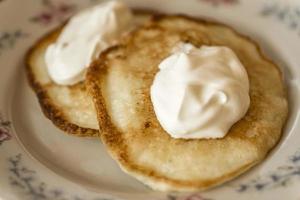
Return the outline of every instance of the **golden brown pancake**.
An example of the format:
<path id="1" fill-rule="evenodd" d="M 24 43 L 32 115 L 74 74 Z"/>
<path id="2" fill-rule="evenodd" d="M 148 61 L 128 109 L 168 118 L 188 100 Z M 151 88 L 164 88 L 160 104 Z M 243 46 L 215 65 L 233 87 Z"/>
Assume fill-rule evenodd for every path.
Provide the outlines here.
<path id="1" fill-rule="evenodd" d="M 26 66 L 27 76 L 31 85 L 37 96 L 41 107 L 46 117 L 50 119 L 58 128 L 70 134 L 78 136 L 88 136 L 93 137 L 98 136 L 98 123 L 96 118 L 96 114 L 92 100 L 87 94 L 86 91 L 85 83 L 81 82 L 72 86 L 65 86 L 54 83 L 49 77 L 44 58 L 47 47 L 57 39 L 63 27 L 59 27 L 42 38 L 30 49 L 26 56 Z M 134 10 L 136 24 L 141 24 L 148 20 L 151 15 L 151 11 Z"/>
<path id="2" fill-rule="evenodd" d="M 87 73 L 87 88 L 92 97 L 96 107 L 102 140 L 111 155 L 124 171 L 156 190 L 171 190 L 180 191 L 203 190 L 223 183 L 239 175 L 263 160 L 267 154 L 276 144 L 280 138 L 283 126 L 287 116 L 288 109 L 285 88 L 280 70 L 274 63 L 264 56 L 256 43 L 250 39 L 219 23 L 193 19 L 185 16 L 157 16 L 151 23 L 137 30 L 127 37 L 118 45 L 107 50 L 92 64 Z M 175 139 L 165 132 L 156 118 L 150 98 L 150 87 L 157 71 L 159 63 L 170 54 L 172 49 L 179 42 L 189 42 L 199 47 L 203 45 L 219 45 L 230 47 L 236 54 L 247 70 L 250 82 L 250 107 L 246 115 L 232 127 L 226 136 L 221 139 Z"/>

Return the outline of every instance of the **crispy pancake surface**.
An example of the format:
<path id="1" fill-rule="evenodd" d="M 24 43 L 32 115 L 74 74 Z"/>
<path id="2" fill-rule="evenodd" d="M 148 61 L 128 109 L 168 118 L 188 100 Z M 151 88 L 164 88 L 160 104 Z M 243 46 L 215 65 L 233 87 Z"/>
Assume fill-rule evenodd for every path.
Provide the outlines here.
<path id="1" fill-rule="evenodd" d="M 132 33 L 118 45 L 107 50 L 92 64 L 87 73 L 87 88 L 94 101 L 102 134 L 101 138 L 110 153 L 124 171 L 156 190 L 172 190 L 181 191 L 202 190 L 220 184 L 237 176 L 261 161 L 280 139 L 282 128 L 286 119 L 288 109 L 285 89 L 281 73 L 275 64 L 274 64 L 263 55 L 257 45 L 250 39 L 237 33 L 229 27 L 217 23 L 194 19 L 184 16 L 158 16 L 148 24 Z M 157 71 L 159 63 L 170 54 L 172 49 L 178 42 L 190 42 L 197 46 L 206 45 L 217 45 L 230 47 L 237 55 L 245 67 L 249 76 L 251 105 L 246 115 L 232 127 L 226 137 L 219 139 L 175 139 L 169 136 L 161 127 L 155 115 L 150 98 L 150 87 Z"/>
<path id="2" fill-rule="evenodd" d="M 50 119 L 58 128 L 70 134 L 78 136 L 97 137 L 99 132 L 96 112 L 91 98 L 87 94 L 85 85 L 85 81 L 71 86 L 58 85 L 52 81 L 48 74 L 47 67 L 44 58 L 47 47 L 57 39 L 63 27 L 60 27 L 40 39 L 28 52 L 25 59 L 27 76 L 31 85 L 37 96 L 41 107 L 46 117 Z M 148 20 L 151 15 L 151 11 L 134 10 L 136 24 L 140 24 Z"/>

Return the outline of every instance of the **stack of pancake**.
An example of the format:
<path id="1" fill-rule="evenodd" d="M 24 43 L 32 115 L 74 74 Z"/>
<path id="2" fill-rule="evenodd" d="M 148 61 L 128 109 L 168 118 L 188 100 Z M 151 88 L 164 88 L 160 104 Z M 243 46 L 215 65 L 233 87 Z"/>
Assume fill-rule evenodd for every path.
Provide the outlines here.
<path id="1" fill-rule="evenodd" d="M 114 160 L 118 163 L 122 170 L 156 190 L 172 190 L 179 191 L 202 190 L 225 182 L 239 175 L 263 160 L 280 139 L 288 108 L 285 88 L 282 75 L 278 67 L 262 53 L 258 45 L 249 38 L 238 33 L 228 26 L 215 22 L 179 15 L 159 15 L 147 12 L 136 12 L 135 17 L 140 19 L 140 25 L 132 31 L 119 39 L 118 44 L 108 48 L 96 59 L 92 63 L 88 69 L 85 80 L 72 86 L 63 86 L 54 83 L 48 75 L 44 57 L 46 48 L 60 35 L 61 27 L 48 34 L 36 43 L 26 56 L 27 70 L 28 79 L 39 100 L 43 112 L 57 127 L 72 135 L 87 137 L 99 137 Z M 220 139 L 176 139 L 167 134 L 158 121 L 153 109 L 150 97 L 150 88 L 161 61 L 172 53 L 172 49 L 180 42 L 188 42 L 197 47 L 204 45 L 226 46 L 231 48 L 236 54 L 247 71 L 250 83 L 250 108 L 244 117 L 232 126 L 227 135 Z"/>

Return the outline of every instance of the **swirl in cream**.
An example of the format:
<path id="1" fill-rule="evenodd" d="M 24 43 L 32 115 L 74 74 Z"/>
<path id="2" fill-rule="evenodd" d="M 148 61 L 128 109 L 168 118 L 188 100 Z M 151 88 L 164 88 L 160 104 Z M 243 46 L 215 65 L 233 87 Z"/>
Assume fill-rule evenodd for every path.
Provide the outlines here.
<path id="1" fill-rule="evenodd" d="M 173 53 L 162 61 L 159 66 L 159 70 L 154 79 L 151 89 L 151 100 L 158 120 L 165 131 L 174 138 L 221 138 L 225 136 L 232 125 L 242 118 L 248 110 L 250 102 L 249 91 L 249 82 L 247 73 L 244 67 L 235 54 L 230 48 L 222 46 L 202 46 L 198 48 L 190 44 L 182 44 L 176 47 Z"/>

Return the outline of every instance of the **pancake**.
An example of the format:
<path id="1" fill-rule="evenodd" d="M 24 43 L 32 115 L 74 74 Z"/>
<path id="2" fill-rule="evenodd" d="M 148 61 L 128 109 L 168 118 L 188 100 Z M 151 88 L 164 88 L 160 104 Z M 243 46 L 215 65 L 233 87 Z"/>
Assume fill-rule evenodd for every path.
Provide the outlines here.
<path id="1" fill-rule="evenodd" d="M 203 190 L 223 183 L 239 175 L 263 160 L 280 139 L 283 126 L 287 117 L 288 107 L 285 88 L 281 72 L 275 64 L 264 56 L 256 43 L 226 26 L 221 24 L 179 15 L 172 16 L 157 16 L 148 24 L 132 33 L 121 41 L 119 45 L 113 47 L 102 53 L 100 57 L 92 63 L 87 73 L 87 88 L 95 104 L 101 133 L 100 137 L 114 160 L 118 163 L 122 170 L 154 189 L 164 191 L 184 191 Z M 202 45 L 220 45 L 230 47 L 236 54 L 245 67 L 250 81 L 250 90 L 249 94 L 251 99 L 250 107 L 246 115 L 231 127 L 227 135 L 221 139 L 175 139 L 165 132 L 156 118 L 150 98 L 150 87 L 157 71 L 159 63 L 170 54 L 173 47 L 180 42 L 189 42 L 198 47 Z"/>
<path id="2" fill-rule="evenodd" d="M 94 137 L 98 136 L 98 125 L 95 108 L 91 99 L 87 94 L 84 81 L 71 86 L 58 85 L 51 80 L 48 73 L 44 58 L 47 47 L 57 39 L 63 27 L 59 27 L 46 35 L 37 42 L 29 51 L 26 56 L 26 69 L 28 80 L 38 99 L 43 112 L 47 118 L 51 120 L 56 126 L 67 133 L 78 136 L 83 136 Z M 141 10 L 134 11 L 135 17 L 135 23 L 138 25 L 148 20 L 151 15 L 151 11 Z"/>

